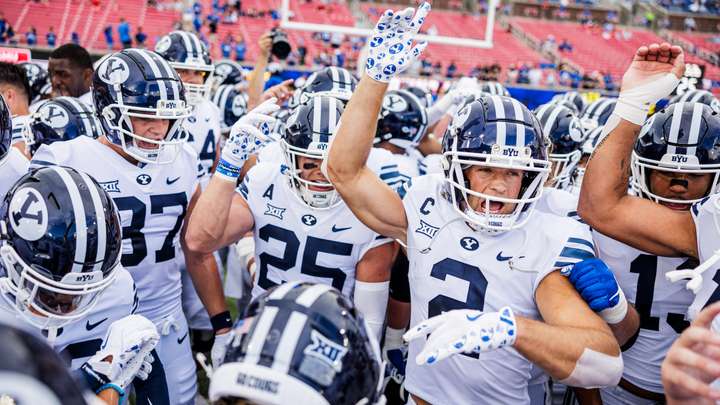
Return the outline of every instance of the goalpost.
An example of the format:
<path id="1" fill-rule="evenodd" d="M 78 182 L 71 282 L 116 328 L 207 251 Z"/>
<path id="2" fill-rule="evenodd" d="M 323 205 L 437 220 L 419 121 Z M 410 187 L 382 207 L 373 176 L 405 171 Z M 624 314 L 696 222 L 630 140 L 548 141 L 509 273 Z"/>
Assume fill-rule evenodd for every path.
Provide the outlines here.
<path id="1" fill-rule="evenodd" d="M 493 31 L 495 19 L 495 11 L 498 0 L 489 0 L 488 7 L 487 20 L 484 39 L 477 39 L 437 35 L 430 35 L 420 34 L 416 36 L 416 40 L 421 41 L 426 41 L 430 44 L 438 44 L 469 47 L 472 48 L 492 48 L 493 44 Z M 367 37 L 372 34 L 372 29 L 324 24 L 311 23 L 298 21 L 290 21 L 289 17 L 290 13 L 290 0 L 281 0 L 281 6 L 280 11 L 281 19 L 280 28 L 287 30 L 296 30 L 318 32 L 340 33 L 350 35 Z"/>

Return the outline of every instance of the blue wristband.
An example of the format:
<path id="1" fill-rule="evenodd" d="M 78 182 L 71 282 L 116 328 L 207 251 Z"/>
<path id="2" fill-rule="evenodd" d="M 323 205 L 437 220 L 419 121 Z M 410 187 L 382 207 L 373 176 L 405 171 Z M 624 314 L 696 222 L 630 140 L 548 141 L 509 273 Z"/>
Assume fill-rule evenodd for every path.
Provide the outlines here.
<path id="1" fill-rule="evenodd" d="M 234 165 L 230 163 L 223 159 L 218 162 L 215 172 L 216 173 L 224 177 L 232 179 L 237 179 L 240 175 L 242 168 Z"/>
<path id="2" fill-rule="evenodd" d="M 121 398 L 125 396 L 125 390 L 116 384 L 112 383 L 107 383 L 102 386 L 96 391 L 96 395 L 103 391 L 107 389 L 111 389 L 115 390 L 119 394 Z"/>

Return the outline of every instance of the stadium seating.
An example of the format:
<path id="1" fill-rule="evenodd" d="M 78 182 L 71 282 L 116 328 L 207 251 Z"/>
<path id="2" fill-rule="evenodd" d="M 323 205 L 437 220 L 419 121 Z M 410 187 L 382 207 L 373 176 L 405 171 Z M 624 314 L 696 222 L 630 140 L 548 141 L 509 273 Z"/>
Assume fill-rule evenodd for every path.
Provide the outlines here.
<path id="1" fill-rule="evenodd" d="M 672 35 L 688 42 L 699 48 L 705 49 L 705 50 L 716 53 L 720 53 L 720 35 L 716 33 L 711 34 L 709 33 L 701 33 L 679 32 L 671 32 Z M 717 41 L 711 41 L 714 37 Z"/>
<path id="2" fill-rule="evenodd" d="M 638 29 L 626 29 L 630 35 L 628 39 L 603 38 L 597 28 L 591 28 L 575 23 L 563 23 L 555 21 L 548 21 L 523 18 L 514 18 L 512 23 L 539 41 L 544 41 L 548 35 L 553 35 L 559 43 L 564 38 L 568 38 L 574 48 L 572 52 L 563 54 L 563 56 L 583 69 L 593 71 L 609 72 L 616 78 L 620 78 L 630 62 L 630 56 L 640 45 L 655 42 L 663 42 L 662 38 L 650 31 Z M 706 76 L 714 80 L 720 80 L 720 68 L 692 56 L 688 56 L 687 60 L 706 65 Z"/>

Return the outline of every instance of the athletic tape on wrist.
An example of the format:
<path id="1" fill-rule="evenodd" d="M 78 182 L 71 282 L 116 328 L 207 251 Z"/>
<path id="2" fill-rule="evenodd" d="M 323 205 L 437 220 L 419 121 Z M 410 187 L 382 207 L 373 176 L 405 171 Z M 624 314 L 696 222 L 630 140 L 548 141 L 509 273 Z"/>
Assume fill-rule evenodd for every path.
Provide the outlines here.
<path id="1" fill-rule="evenodd" d="M 624 319 L 627 314 L 628 310 L 628 306 L 626 298 L 623 291 L 619 288 L 619 302 L 614 307 L 610 308 L 600 311 L 600 315 L 606 323 L 611 324 L 615 324 L 619 323 Z"/>
<path id="2" fill-rule="evenodd" d="M 618 116 L 636 125 L 642 125 L 646 119 L 649 108 L 663 98 L 671 94 L 680 81 L 674 73 L 664 73 L 647 79 L 645 83 L 627 90 L 621 90 L 614 112 Z"/>

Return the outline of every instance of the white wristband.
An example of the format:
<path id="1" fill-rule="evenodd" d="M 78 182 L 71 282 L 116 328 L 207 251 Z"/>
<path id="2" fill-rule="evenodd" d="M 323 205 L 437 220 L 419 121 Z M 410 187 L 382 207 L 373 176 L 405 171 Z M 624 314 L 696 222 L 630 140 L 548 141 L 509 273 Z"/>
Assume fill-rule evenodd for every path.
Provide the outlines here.
<path id="1" fill-rule="evenodd" d="M 630 89 L 621 91 L 615 108 L 614 113 L 623 119 L 637 125 L 643 125 L 647 116 L 650 107 L 656 103 L 661 99 L 670 95 L 680 81 L 675 74 L 671 73 L 661 74 L 649 79 L 643 84 L 637 86 Z"/>
<path id="2" fill-rule="evenodd" d="M 614 307 L 603 310 L 599 312 L 599 314 L 605 322 L 611 325 L 620 323 L 626 316 L 628 311 L 628 306 L 626 298 L 622 289 L 619 289 L 619 302 Z"/>

